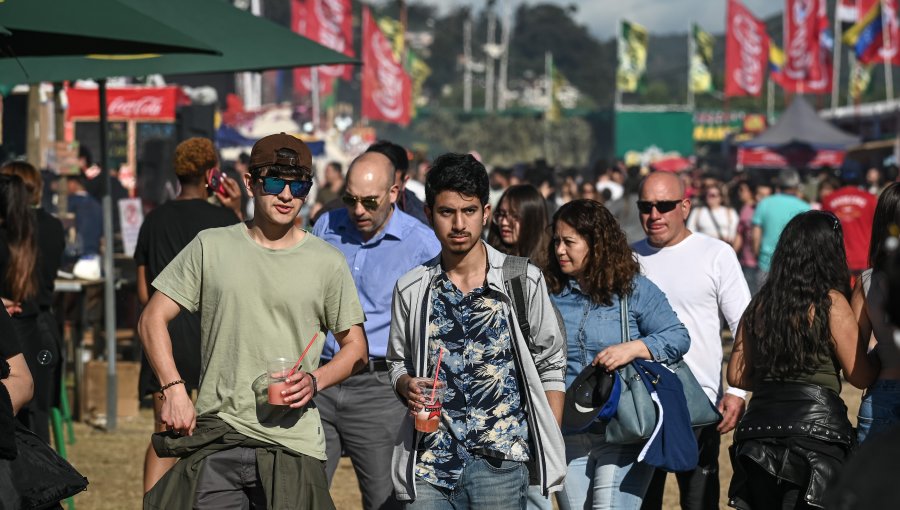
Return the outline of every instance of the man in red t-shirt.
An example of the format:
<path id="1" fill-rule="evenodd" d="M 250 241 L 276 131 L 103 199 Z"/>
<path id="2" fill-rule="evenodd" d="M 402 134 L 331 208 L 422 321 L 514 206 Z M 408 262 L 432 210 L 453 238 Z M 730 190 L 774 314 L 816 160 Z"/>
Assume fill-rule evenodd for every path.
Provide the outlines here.
<path id="1" fill-rule="evenodd" d="M 855 276 L 868 267 L 868 256 L 874 212 L 877 200 L 875 196 L 860 188 L 862 181 L 862 172 L 856 168 L 845 166 L 841 171 L 841 181 L 844 186 L 822 198 L 822 209 L 836 215 L 840 220 L 844 235 L 844 242 L 849 268 Z"/>

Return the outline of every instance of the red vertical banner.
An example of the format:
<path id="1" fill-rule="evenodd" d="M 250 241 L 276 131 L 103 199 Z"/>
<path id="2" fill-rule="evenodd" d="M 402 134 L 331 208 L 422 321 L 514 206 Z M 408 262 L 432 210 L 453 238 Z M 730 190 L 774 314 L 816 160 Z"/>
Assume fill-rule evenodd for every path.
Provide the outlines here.
<path id="1" fill-rule="evenodd" d="M 353 56 L 352 19 L 351 0 L 292 0 L 292 30 L 318 43 L 348 56 Z M 327 96 L 333 91 L 335 79 L 340 77 L 346 80 L 352 79 L 353 67 L 345 64 L 332 66 L 317 66 L 320 96 Z M 294 72 L 294 86 L 296 93 L 307 94 L 312 90 L 312 82 L 310 68 L 296 68 Z"/>
<path id="2" fill-rule="evenodd" d="M 362 43 L 363 61 L 362 84 L 362 116 L 369 119 L 390 122 L 405 126 L 409 124 L 411 113 L 411 80 L 401 64 L 395 60 L 391 44 L 383 34 L 372 17 L 368 7 L 363 7 L 363 39 Z"/>
<path id="3" fill-rule="evenodd" d="M 726 20 L 726 60 L 725 97 L 744 96 L 760 96 L 765 78 L 765 71 L 768 66 L 768 37 L 765 31 L 765 25 L 754 17 L 739 0 L 728 0 Z"/>
<path id="4" fill-rule="evenodd" d="M 787 79 L 798 83 L 802 87 L 808 82 L 818 78 L 821 73 L 819 62 L 818 0 L 786 0 L 784 15 L 784 44 L 785 62 L 782 71 Z"/>
<path id="5" fill-rule="evenodd" d="M 882 0 L 883 45 L 879 51 L 880 61 L 887 61 L 900 66 L 900 23 L 898 23 L 898 5 L 897 0 Z"/>

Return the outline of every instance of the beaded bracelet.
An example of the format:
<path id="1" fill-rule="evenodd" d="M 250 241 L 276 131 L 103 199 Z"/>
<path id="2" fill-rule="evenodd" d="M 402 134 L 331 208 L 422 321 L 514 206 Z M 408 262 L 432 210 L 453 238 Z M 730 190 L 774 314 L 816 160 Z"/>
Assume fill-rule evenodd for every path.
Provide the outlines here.
<path id="1" fill-rule="evenodd" d="M 159 399 L 164 401 L 166 398 L 163 392 L 167 389 L 176 385 L 181 384 L 185 384 L 185 382 L 182 378 L 177 380 L 173 381 L 162 386 L 159 391 L 160 395 L 159 394 Z"/>

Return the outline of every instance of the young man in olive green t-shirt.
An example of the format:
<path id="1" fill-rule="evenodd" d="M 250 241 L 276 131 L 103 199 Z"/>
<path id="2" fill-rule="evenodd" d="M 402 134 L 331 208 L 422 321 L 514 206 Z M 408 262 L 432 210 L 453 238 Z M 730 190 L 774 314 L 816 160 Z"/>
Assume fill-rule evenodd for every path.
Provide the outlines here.
<path id="1" fill-rule="evenodd" d="M 324 473 L 325 445 L 318 412 L 311 400 L 318 391 L 343 381 L 368 360 L 367 343 L 362 326 L 364 315 L 347 265 L 340 252 L 323 241 L 293 226 L 311 185 L 311 156 L 302 141 L 283 133 L 262 138 L 252 149 L 250 171 L 244 181 L 256 200 L 255 217 L 250 223 L 202 231 L 165 269 L 152 284 L 156 290 L 140 319 L 139 329 L 149 361 L 161 383 L 164 401 L 160 418 L 171 432 L 166 445 L 177 451 L 191 441 L 190 456 L 179 453 L 183 460 L 145 497 L 145 507 L 215 508 L 274 502 L 290 499 L 292 508 L 332 508 Z M 201 314 L 201 378 L 196 410 L 176 369 L 166 325 L 182 308 Z M 283 395 L 288 406 L 268 404 L 266 362 L 275 358 L 297 359 L 315 337 Z M 273 460 L 276 472 L 256 463 L 261 451 L 270 452 L 280 450 L 301 476 L 289 481 L 279 474 L 282 460 Z M 342 349 L 327 366 L 317 366 L 327 330 L 332 332 Z M 186 501 L 169 501 L 164 494 L 186 495 L 185 484 L 194 495 Z M 210 430 L 238 433 L 215 438 Z M 306 501 L 291 500 L 296 494 Z"/>

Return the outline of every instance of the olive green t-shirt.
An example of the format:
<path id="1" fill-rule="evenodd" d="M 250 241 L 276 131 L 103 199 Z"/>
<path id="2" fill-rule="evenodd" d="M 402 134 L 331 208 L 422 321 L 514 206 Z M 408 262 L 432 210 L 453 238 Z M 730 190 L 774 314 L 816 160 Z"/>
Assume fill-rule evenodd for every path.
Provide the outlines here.
<path id="1" fill-rule="evenodd" d="M 201 319 L 201 380 L 196 406 L 198 414 L 214 413 L 241 433 L 251 438 L 279 444 L 297 452 L 325 460 L 325 442 L 318 411 L 312 403 L 301 409 L 268 405 L 267 400 L 266 364 L 268 360 L 281 357 L 296 360 L 315 334 L 319 334 L 300 366 L 306 371 L 317 369 L 327 330 L 339 333 L 366 320 L 345 258 L 336 248 L 308 233 L 293 247 L 275 250 L 262 247 L 250 237 L 246 224 L 240 223 L 232 226 L 205 230 L 183 249 L 152 283 L 155 288 L 191 312 L 199 311 Z"/>

